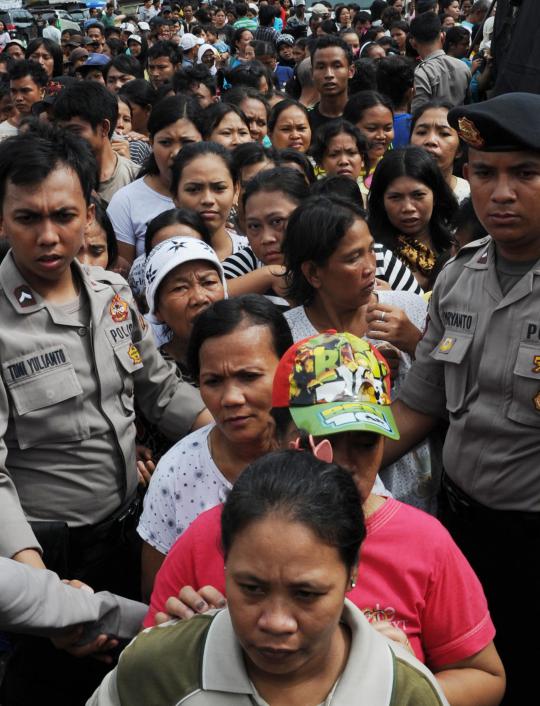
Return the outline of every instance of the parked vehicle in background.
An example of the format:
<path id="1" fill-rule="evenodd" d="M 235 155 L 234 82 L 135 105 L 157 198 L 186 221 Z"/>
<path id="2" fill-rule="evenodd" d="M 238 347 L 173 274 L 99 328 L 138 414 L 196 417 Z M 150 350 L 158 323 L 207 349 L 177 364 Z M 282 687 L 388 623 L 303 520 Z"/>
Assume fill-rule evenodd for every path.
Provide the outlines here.
<path id="1" fill-rule="evenodd" d="M 23 40 L 26 44 L 33 39 L 39 36 L 38 26 L 32 14 L 26 9 L 21 7 L 12 9 L 0 10 L 0 19 L 4 24 L 12 39 L 18 39 Z"/>
<path id="2" fill-rule="evenodd" d="M 34 17 L 38 27 L 39 35 L 41 35 L 43 30 L 47 25 L 50 18 L 54 16 L 58 19 L 58 26 L 60 30 L 70 29 L 77 32 L 81 32 L 81 26 L 77 19 L 72 16 L 69 12 L 64 9 L 49 6 L 45 7 L 39 6 L 37 7 L 31 7 L 30 11 L 33 16 Z"/>

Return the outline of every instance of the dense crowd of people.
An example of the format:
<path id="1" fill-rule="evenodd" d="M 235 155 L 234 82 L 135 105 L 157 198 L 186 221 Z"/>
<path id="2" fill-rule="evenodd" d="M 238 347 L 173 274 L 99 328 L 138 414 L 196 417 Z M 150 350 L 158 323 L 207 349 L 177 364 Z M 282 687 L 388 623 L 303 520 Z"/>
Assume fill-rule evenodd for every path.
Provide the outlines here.
<path id="1" fill-rule="evenodd" d="M 113 3 L 92 12 L 80 33 L 60 27 L 56 14 L 28 47 L 0 26 L 0 630 L 0 702 L 3 706 L 172 704 L 291 706 L 391 705 L 518 706 L 529 702 L 538 648 L 528 642 L 538 620 L 515 615 L 517 601 L 533 604 L 540 588 L 540 485 L 537 478 L 540 417 L 540 230 L 540 133 L 530 121 L 540 109 L 540 96 L 522 93 L 494 94 L 497 65 L 491 54 L 496 4 L 485 0 L 374 0 L 370 8 L 299 0 L 165 4 L 148 0 L 128 16 Z"/>

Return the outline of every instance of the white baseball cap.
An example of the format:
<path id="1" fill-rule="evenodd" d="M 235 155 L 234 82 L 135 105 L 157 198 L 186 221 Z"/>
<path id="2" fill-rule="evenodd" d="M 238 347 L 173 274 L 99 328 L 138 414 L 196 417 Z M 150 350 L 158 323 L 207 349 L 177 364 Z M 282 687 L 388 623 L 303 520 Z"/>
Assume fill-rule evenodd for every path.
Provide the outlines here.
<path id="1" fill-rule="evenodd" d="M 204 40 L 190 33 L 186 33 L 181 36 L 180 42 L 180 46 L 183 50 L 187 51 L 191 49 L 196 46 L 204 44 Z"/>

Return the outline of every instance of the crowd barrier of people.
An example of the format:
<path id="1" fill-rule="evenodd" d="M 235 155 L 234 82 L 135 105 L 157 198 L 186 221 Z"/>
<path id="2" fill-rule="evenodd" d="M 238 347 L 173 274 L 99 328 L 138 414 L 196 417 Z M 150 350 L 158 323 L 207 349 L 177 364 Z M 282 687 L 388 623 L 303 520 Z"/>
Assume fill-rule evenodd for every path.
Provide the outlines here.
<path id="1" fill-rule="evenodd" d="M 540 408 L 540 131 L 534 126 L 540 96 L 518 92 L 492 96 L 498 69 L 491 52 L 495 5 L 487 0 L 375 0 L 370 7 L 298 0 L 164 4 L 147 0 L 131 15 L 113 3 L 90 11 L 79 32 L 62 28 L 56 13 L 27 45 L 0 25 L 0 705 L 123 706 L 178 703 L 289 706 L 391 705 L 514 706 L 530 703 L 539 651 L 533 639 L 538 618 L 516 611 L 518 605 L 534 606 L 540 587 L 540 486 L 538 479 Z"/>

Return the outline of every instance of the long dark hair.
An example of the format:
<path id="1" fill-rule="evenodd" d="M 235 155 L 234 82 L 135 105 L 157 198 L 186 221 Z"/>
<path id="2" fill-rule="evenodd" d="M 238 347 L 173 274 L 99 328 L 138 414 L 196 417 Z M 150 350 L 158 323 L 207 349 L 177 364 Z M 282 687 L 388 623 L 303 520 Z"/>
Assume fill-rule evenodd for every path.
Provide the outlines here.
<path id="1" fill-rule="evenodd" d="M 55 42 L 47 38 L 40 37 L 31 41 L 25 51 L 25 59 L 31 59 L 31 55 L 38 49 L 43 46 L 53 59 L 54 64 L 52 77 L 63 76 L 63 55 L 61 47 Z"/>
<path id="2" fill-rule="evenodd" d="M 396 244 L 396 238 L 400 234 L 390 221 L 384 206 L 384 196 L 391 183 L 401 177 L 408 177 L 422 183 L 433 192 L 433 211 L 429 226 L 431 239 L 436 252 L 440 254 L 449 249 L 453 242 L 450 225 L 451 220 L 458 206 L 453 193 L 444 178 L 434 158 L 427 151 L 419 147 L 409 146 L 387 152 L 378 165 L 373 177 L 369 198 L 369 209 L 368 224 L 375 240 L 393 250 Z"/>

